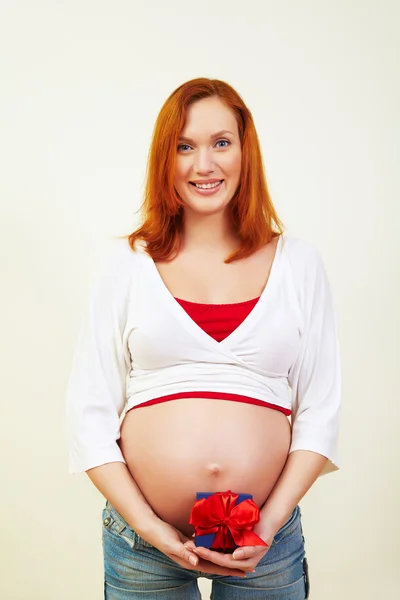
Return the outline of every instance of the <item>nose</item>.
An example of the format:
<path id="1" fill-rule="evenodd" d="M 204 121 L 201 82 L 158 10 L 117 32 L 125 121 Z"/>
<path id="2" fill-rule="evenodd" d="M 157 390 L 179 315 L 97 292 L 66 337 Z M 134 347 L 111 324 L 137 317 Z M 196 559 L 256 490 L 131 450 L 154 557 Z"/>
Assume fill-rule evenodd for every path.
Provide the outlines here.
<path id="1" fill-rule="evenodd" d="M 196 173 L 201 174 L 206 174 L 210 173 L 214 171 L 214 165 L 212 153 L 212 149 L 203 148 L 205 149 L 199 149 L 195 156 L 195 160 L 193 166 Z"/>

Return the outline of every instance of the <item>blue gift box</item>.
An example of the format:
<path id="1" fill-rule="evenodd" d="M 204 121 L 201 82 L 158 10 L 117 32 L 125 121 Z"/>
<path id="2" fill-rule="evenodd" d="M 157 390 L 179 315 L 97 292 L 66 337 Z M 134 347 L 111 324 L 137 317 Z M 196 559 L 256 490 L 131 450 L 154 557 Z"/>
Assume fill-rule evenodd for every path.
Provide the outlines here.
<path id="1" fill-rule="evenodd" d="M 207 548 L 211 548 L 213 542 L 216 534 L 208 534 L 206 535 L 195 536 L 194 541 L 196 546 L 201 546 Z M 253 498 L 251 494 L 238 494 L 238 498 L 236 504 L 238 504 L 245 500 L 250 499 L 252 500 Z M 207 498 L 213 494 L 213 492 L 196 492 L 196 500 Z M 227 552 L 233 552 L 234 548 L 231 550 L 227 550 Z M 219 549 L 214 549 L 217 551 Z"/>

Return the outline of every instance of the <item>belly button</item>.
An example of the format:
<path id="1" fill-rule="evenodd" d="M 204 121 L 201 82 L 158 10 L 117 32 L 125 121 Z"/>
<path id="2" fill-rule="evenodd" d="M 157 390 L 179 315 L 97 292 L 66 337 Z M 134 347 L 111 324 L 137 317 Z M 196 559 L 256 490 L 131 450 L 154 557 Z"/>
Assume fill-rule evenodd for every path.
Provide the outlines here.
<path id="1" fill-rule="evenodd" d="M 215 463 L 210 465 L 209 466 L 208 468 L 212 475 L 218 475 L 221 471 L 221 466 Z"/>

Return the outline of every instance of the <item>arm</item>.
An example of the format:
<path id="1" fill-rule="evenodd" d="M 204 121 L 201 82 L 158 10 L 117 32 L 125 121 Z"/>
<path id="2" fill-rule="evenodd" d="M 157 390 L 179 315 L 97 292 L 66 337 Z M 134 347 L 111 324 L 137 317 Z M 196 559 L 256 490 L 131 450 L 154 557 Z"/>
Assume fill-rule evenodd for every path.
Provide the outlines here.
<path id="1" fill-rule="evenodd" d="M 132 258 L 126 249 L 117 248 L 108 256 L 92 281 L 88 302 L 81 323 L 75 347 L 66 393 L 65 415 L 66 419 L 66 432 L 69 455 L 69 473 L 80 473 L 107 463 L 116 462 L 126 463 L 118 444 L 120 433 L 120 417 L 126 404 L 126 381 L 130 367 L 130 357 L 126 342 L 126 328 L 133 267 Z"/>
<path id="2" fill-rule="evenodd" d="M 330 287 L 323 263 L 318 253 L 314 250 L 305 272 L 302 287 L 303 296 L 302 301 L 304 321 L 299 352 L 295 362 L 290 370 L 288 379 L 292 392 L 292 439 L 288 458 L 284 468 L 272 492 L 260 511 L 260 537 L 274 535 L 286 521 L 294 509 L 320 475 L 338 469 L 337 450 L 339 414 L 341 397 L 341 374 L 338 337 Z"/>
<path id="3" fill-rule="evenodd" d="M 130 473 L 118 443 L 120 436 L 120 418 L 126 403 L 126 382 L 131 366 L 129 350 L 127 346 L 129 306 L 135 266 L 134 260 L 129 247 L 118 248 L 109 255 L 95 277 L 91 287 L 88 305 L 83 320 L 76 345 L 66 393 L 66 426 L 69 449 L 69 473 L 85 472 L 99 491 L 135 530 L 146 537 L 160 521 L 146 500 Z"/>

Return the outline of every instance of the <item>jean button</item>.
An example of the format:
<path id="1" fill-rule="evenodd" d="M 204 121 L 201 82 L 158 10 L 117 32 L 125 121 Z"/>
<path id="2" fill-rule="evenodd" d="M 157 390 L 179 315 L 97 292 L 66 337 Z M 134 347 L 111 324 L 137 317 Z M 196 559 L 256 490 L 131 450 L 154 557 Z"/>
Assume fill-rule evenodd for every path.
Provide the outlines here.
<path id="1" fill-rule="evenodd" d="M 103 522 L 105 526 L 108 526 L 110 524 L 111 520 L 110 516 L 109 518 L 108 516 Z"/>

